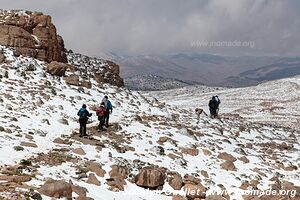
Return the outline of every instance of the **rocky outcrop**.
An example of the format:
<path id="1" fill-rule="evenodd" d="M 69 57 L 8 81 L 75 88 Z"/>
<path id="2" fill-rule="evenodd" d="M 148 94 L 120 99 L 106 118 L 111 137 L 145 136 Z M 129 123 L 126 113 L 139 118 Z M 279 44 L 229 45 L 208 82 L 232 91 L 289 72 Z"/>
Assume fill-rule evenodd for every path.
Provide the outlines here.
<path id="1" fill-rule="evenodd" d="M 116 86 L 120 87 L 124 86 L 124 82 L 122 78 L 120 76 L 120 66 L 115 63 L 111 61 L 100 59 L 101 58 L 90 57 L 69 51 L 68 53 L 67 51 L 67 56 L 69 64 L 75 66 L 77 70 L 79 75 L 78 76 L 74 75 L 69 77 L 66 77 L 65 80 L 68 84 L 72 85 L 83 86 L 88 86 L 86 80 L 92 79 L 96 80 L 99 84 L 107 83 Z M 85 79 L 85 82 L 81 81 Z"/>
<path id="2" fill-rule="evenodd" d="M 52 22 L 51 17 L 40 12 L 20 11 L 8 11 L 0 10 L 0 45 L 11 47 L 15 49 L 17 55 L 21 54 L 27 56 L 33 57 L 43 61 L 50 62 L 52 61 L 67 62 L 66 54 L 64 52 L 64 43 L 63 38 L 57 35 L 56 28 Z"/>

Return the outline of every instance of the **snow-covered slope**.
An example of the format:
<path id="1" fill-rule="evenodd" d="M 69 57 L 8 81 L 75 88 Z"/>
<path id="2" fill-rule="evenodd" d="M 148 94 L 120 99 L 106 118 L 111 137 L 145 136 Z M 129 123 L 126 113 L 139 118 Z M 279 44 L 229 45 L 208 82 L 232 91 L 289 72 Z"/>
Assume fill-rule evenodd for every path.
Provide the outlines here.
<path id="1" fill-rule="evenodd" d="M 268 82 L 252 87 L 238 88 L 234 89 L 218 88 L 220 89 L 198 86 L 190 86 L 178 89 L 153 92 L 146 94 L 147 95 L 154 96 L 161 101 L 166 102 L 169 104 L 190 109 L 194 109 L 197 107 L 202 107 L 208 114 L 208 103 L 212 96 L 217 95 L 219 96 L 221 100 L 220 113 L 226 113 L 237 114 L 246 119 L 256 122 L 276 124 L 288 127 L 300 128 L 300 121 L 299 123 L 300 115 L 300 76 L 295 76 L 295 77 Z"/>
<path id="2" fill-rule="evenodd" d="M 170 172 L 177 172 L 183 180 L 178 182 L 182 192 L 184 187 L 191 186 L 191 182 L 197 182 L 197 187 L 204 186 L 208 197 L 211 192 L 225 190 L 234 199 L 242 199 L 244 188 L 257 188 L 263 190 L 278 182 L 300 185 L 299 133 L 293 129 L 251 123 L 228 113 L 220 120 L 203 116 L 198 120 L 189 106 L 173 107 L 155 100 L 149 100 L 137 92 L 132 92 L 124 88 L 118 88 L 107 84 L 102 85 L 93 80 L 91 89 L 67 85 L 62 78 L 49 75 L 44 70 L 45 64 L 32 58 L 14 57 L 11 50 L 1 47 L 7 60 L 0 65 L 2 77 L 0 84 L 1 91 L 0 134 L 0 154 L 1 172 L 0 197 L 7 199 L 25 199 L 33 196 L 48 179 L 64 180 L 80 187 L 90 197 L 96 200 L 107 200 L 122 199 L 133 200 L 148 199 L 171 200 L 173 189 L 169 176 Z M 88 128 L 89 138 L 78 138 L 77 111 L 84 102 L 92 111 L 105 94 L 109 96 L 114 106 L 111 118 L 112 126 L 100 133 L 97 129 L 97 117 L 92 115 Z M 163 168 L 168 177 L 156 182 L 157 172 L 149 176 L 135 176 L 148 166 L 152 169 Z M 149 190 L 143 185 L 153 181 L 158 183 L 162 190 Z M 113 177 L 113 166 L 117 166 L 117 174 L 126 174 L 125 183 L 120 177 Z M 30 175 L 30 181 L 16 181 L 18 178 Z M 142 179 L 143 188 L 137 185 L 138 180 Z M 76 198 L 79 194 L 74 189 L 72 195 Z M 43 194 L 42 199 L 52 199 Z M 183 106 L 185 101 L 177 100 Z M 16 177 L 9 181 L 11 176 Z"/>

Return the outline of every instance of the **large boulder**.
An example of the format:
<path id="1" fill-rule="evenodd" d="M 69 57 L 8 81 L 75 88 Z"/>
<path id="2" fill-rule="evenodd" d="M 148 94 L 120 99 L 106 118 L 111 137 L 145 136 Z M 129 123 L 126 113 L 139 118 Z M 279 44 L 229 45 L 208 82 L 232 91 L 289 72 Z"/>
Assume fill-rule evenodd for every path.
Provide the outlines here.
<path id="1" fill-rule="evenodd" d="M 47 180 L 44 185 L 38 190 L 39 192 L 40 193 L 47 196 L 57 198 L 61 198 L 65 197 L 68 198 L 72 198 L 72 184 L 66 182 L 62 180 Z"/>
<path id="2" fill-rule="evenodd" d="M 143 168 L 135 178 L 135 183 L 139 186 L 146 188 L 155 189 L 160 189 L 164 184 L 166 177 L 166 173 L 165 169 L 161 168 L 149 167 L 145 168 Z"/>
<path id="3" fill-rule="evenodd" d="M 66 71 L 71 68 L 73 68 L 73 66 L 68 64 L 63 63 L 55 61 L 50 62 L 52 63 L 46 65 L 46 72 L 50 73 L 51 75 L 58 76 L 65 76 Z"/>
<path id="4" fill-rule="evenodd" d="M 57 36 L 56 28 L 52 22 L 51 17 L 40 12 L 20 11 L 15 10 L 11 11 L 0 10 L 0 45 L 11 47 L 17 50 L 17 54 L 21 54 L 27 56 L 33 57 L 43 61 L 50 62 L 52 61 L 67 62 L 64 45 L 63 39 L 58 35 Z"/>

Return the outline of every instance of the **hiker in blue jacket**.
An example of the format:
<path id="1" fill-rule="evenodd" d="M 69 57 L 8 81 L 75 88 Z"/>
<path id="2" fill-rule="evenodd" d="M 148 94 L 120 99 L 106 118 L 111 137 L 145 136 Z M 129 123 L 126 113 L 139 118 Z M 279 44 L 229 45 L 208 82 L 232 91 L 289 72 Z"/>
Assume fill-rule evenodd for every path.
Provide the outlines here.
<path id="1" fill-rule="evenodd" d="M 104 119 L 105 123 L 105 126 L 108 127 L 109 125 L 109 116 L 112 112 L 112 109 L 113 107 L 111 103 L 108 99 L 108 96 L 104 96 L 103 100 L 102 98 L 102 103 L 104 103 L 106 110 Z"/>
<path id="2" fill-rule="evenodd" d="M 87 136 L 89 136 L 86 133 L 86 126 L 88 119 L 88 118 L 92 116 L 92 113 L 89 113 L 87 109 L 86 110 L 86 106 L 87 105 L 83 104 L 81 109 L 78 111 L 77 115 L 79 116 L 80 130 L 80 137 Z"/>

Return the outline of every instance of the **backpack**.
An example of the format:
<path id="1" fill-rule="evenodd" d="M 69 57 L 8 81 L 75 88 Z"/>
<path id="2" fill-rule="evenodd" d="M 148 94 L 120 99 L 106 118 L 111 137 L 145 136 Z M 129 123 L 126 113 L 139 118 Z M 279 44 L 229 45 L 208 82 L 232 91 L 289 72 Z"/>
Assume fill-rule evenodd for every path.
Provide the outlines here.
<path id="1" fill-rule="evenodd" d="M 112 105 L 110 101 L 108 99 L 106 107 L 109 111 L 110 110 L 112 109 Z"/>
<path id="2" fill-rule="evenodd" d="M 81 108 L 78 113 L 80 119 L 85 119 L 89 116 L 87 116 L 87 112 L 86 109 L 82 108 Z"/>
<path id="3" fill-rule="evenodd" d="M 96 110 L 96 115 L 99 117 L 103 117 L 105 114 L 105 109 L 102 107 L 98 107 Z"/>

